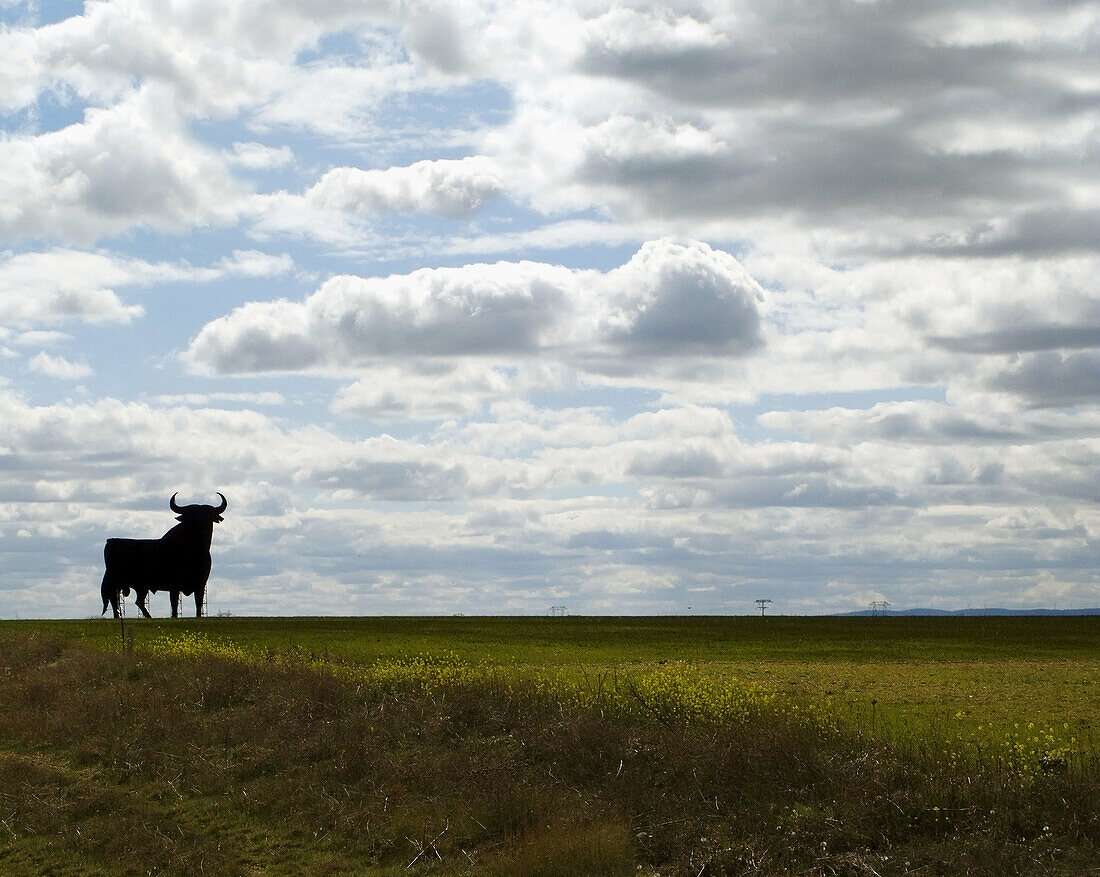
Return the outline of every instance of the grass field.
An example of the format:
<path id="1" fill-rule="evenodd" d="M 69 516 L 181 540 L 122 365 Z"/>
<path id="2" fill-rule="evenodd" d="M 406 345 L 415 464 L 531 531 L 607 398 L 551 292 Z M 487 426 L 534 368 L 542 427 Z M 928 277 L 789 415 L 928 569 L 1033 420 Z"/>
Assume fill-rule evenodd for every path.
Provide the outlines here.
<path id="1" fill-rule="evenodd" d="M 125 622 L 99 621 L 0 622 L 0 770 L 0 857 L 33 873 L 356 874 L 360 873 L 623 874 L 1085 874 L 1100 867 L 1100 745 L 1100 618 L 224 618 Z"/>

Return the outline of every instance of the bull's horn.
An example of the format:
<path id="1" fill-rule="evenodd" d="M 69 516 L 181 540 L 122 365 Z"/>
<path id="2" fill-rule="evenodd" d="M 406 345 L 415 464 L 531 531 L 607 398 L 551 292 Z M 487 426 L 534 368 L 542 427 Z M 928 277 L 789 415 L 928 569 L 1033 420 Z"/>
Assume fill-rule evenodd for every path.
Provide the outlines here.
<path id="1" fill-rule="evenodd" d="M 227 508 L 228 503 L 224 495 L 219 492 L 217 495 L 221 498 L 222 502 L 220 507 L 216 510 L 217 514 L 223 513 Z"/>
<path id="2" fill-rule="evenodd" d="M 176 503 L 176 497 L 179 493 L 174 493 L 170 500 L 170 506 L 171 510 L 177 513 L 183 512 L 182 510 Z"/>

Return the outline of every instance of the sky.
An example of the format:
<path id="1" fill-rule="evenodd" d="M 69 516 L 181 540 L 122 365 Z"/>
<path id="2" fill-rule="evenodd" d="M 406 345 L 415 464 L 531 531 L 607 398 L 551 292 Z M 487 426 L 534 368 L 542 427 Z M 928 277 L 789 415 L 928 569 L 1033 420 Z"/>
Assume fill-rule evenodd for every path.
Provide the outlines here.
<path id="1" fill-rule="evenodd" d="M 879 600 L 900 608 L 1063 608 L 1100 606 L 1100 3 L 1017 0 L 687 0 L 662 4 L 608 0 L 106 0 L 0 3 L 0 618 L 98 616 L 106 537 L 156 538 L 176 523 L 168 503 L 229 503 L 213 535 L 209 612 L 241 615 L 546 614 L 743 614 L 766 598 L 776 614 L 858 611 Z M 153 615 L 168 615 L 167 593 L 150 597 Z"/>

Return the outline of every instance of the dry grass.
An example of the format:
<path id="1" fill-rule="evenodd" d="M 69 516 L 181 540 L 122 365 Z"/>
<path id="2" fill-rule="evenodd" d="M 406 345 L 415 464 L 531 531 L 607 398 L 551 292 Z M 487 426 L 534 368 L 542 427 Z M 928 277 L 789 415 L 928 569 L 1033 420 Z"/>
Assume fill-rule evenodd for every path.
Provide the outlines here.
<path id="1" fill-rule="evenodd" d="M 548 874 L 865 874 L 1085 874 L 1100 857 L 1100 794 L 1095 760 L 1076 769 L 1014 770 L 998 761 L 959 763 L 908 747 L 894 748 L 843 732 L 782 700 L 713 721 L 670 700 L 637 709 L 593 686 L 587 699 L 536 683 L 459 672 L 425 685 L 425 674 L 339 674 L 291 660 L 255 661 L 215 652 L 113 655 L 56 636 L 4 634 L 0 652 L 0 868 L 14 874 Z"/>

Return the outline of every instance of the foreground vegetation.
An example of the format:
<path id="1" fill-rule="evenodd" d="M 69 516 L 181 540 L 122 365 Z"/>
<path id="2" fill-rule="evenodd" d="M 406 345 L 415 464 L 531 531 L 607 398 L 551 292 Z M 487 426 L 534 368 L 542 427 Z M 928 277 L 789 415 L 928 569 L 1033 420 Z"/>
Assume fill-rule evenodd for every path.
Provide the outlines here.
<path id="1" fill-rule="evenodd" d="M 1090 619 L 1056 629 L 1003 620 L 989 628 L 906 622 L 885 635 L 879 620 L 776 621 L 768 630 L 750 620 L 213 619 L 203 622 L 142 622 L 125 650 L 117 623 L 0 624 L 0 860 L 7 873 L 96 874 L 446 874 L 1086 874 L 1100 862 L 1100 766 L 1093 737 L 1098 628 Z M 1006 717 L 997 689 L 1018 685 L 1041 669 L 1044 684 L 1006 699 L 1020 711 Z M 892 665 L 892 703 L 864 689 Z M 943 706 L 920 702 L 930 690 L 955 694 Z"/>

